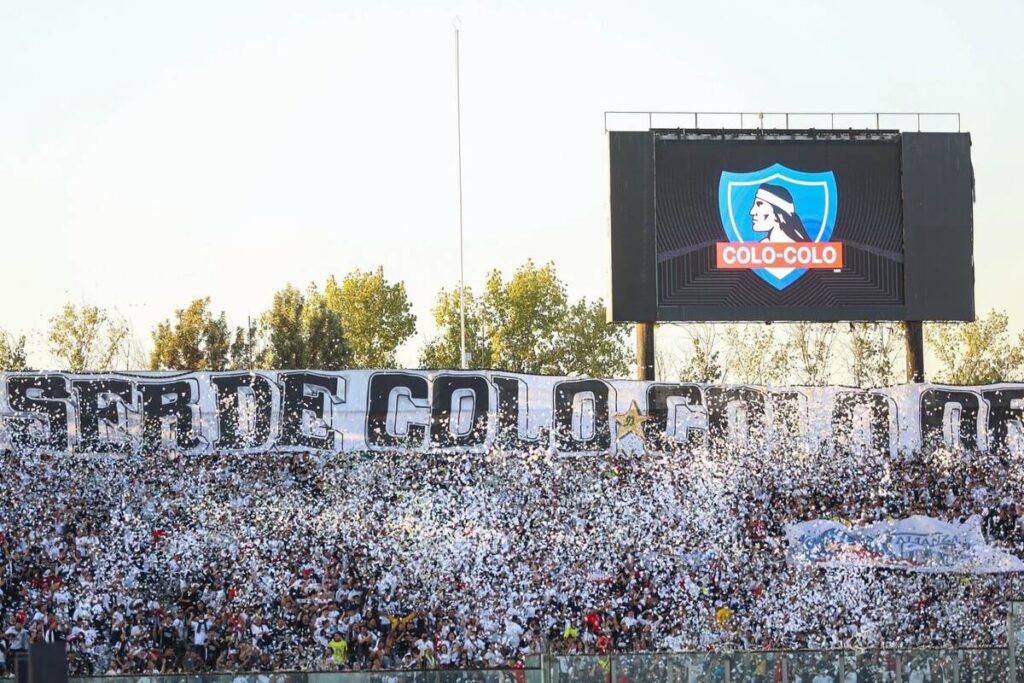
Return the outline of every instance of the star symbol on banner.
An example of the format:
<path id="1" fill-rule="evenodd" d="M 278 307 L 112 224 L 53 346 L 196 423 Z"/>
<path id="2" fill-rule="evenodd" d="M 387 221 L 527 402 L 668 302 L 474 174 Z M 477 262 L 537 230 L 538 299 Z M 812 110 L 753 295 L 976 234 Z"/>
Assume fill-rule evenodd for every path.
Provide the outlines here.
<path id="1" fill-rule="evenodd" d="M 644 439 L 644 434 L 642 428 L 643 423 L 650 419 L 649 416 L 642 415 L 639 410 L 636 401 L 632 400 L 629 409 L 623 413 L 618 413 L 614 416 L 617 427 L 617 439 L 621 440 L 629 434 L 633 434 L 642 440 Z"/>

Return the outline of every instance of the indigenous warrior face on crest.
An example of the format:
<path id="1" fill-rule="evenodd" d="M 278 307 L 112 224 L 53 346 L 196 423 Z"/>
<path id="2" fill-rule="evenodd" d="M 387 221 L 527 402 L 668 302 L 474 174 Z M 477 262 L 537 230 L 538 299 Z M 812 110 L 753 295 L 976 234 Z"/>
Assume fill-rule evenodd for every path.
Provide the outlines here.
<path id="1" fill-rule="evenodd" d="M 761 240 L 767 242 L 804 242 L 811 241 L 795 208 L 792 196 L 786 188 L 763 183 L 757 190 L 750 213 L 753 231 L 768 234 Z"/>

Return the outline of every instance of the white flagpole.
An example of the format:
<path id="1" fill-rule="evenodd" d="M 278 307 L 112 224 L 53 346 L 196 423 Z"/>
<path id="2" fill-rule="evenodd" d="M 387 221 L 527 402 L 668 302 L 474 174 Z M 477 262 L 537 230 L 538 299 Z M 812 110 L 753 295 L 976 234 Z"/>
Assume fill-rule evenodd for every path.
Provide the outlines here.
<path id="1" fill-rule="evenodd" d="M 460 272 L 459 297 L 460 311 L 461 369 L 466 369 L 468 365 L 466 342 L 464 289 L 464 258 L 463 235 L 463 203 L 462 170 L 461 123 L 460 57 L 459 50 L 459 31 L 460 21 L 457 16 L 453 21 L 455 36 L 456 87 L 457 121 L 458 167 L 459 230 L 459 250 Z"/>

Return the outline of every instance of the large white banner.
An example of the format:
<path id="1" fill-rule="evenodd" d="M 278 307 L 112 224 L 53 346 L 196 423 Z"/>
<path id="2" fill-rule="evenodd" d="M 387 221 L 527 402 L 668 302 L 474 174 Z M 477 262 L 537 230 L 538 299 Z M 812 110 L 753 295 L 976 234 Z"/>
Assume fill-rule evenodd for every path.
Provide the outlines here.
<path id="1" fill-rule="evenodd" d="M 900 569 L 918 572 L 993 573 L 1024 571 L 1024 562 L 1009 553 L 988 545 L 983 536 L 980 516 L 974 515 L 964 523 L 948 522 L 925 516 L 914 516 L 900 520 L 885 521 L 862 527 L 850 527 L 835 521 L 818 520 L 786 525 L 785 532 L 788 544 L 788 559 L 794 564 L 827 567 L 868 567 Z"/>
<path id="2" fill-rule="evenodd" d="M 816 452 L 852 449 L 888 452 L 938 446 L 1024 455 L 1024 383 L 965 387 L 920 384 L 866 390 L 848 387 L 784 387 L 730 386 L 524 375 L 487 371 L 336 371 L 299 370 L 244 372 L 67 374 L 63 373 L 0 373 L 0 448 L 36 448 L 60 452 L 144 452 L 170 447 L 188 452 L 353 451 L 401 448 L 484 451 L 495 446 L 513 451 L 542 448 L 563 453 L 646 452 L 653 450 L 758 446 L 774 443 Z"/>

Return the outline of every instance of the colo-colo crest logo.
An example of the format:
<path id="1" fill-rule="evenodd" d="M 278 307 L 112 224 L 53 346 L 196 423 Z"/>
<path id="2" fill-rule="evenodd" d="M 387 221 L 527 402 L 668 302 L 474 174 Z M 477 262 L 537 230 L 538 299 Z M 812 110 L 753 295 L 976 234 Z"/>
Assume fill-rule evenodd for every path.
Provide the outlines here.
<path id="1" fill-rule="evenodd" d="M 722 269 L 750 269 L 777 290 L 783 290 L 811 269 L 841 270 L 843 266 L 842 243 L 830 241 L 835 225 L 838 197 L 834 174 L 830 171 L 813 173 L 800 172 L 775 163 L 767 168 L 747 173 L 723 172 L 720 179 L 719 204 L 721 219 L 728 242 L 719 242 L 716 246 L 716 267 Z"/>

